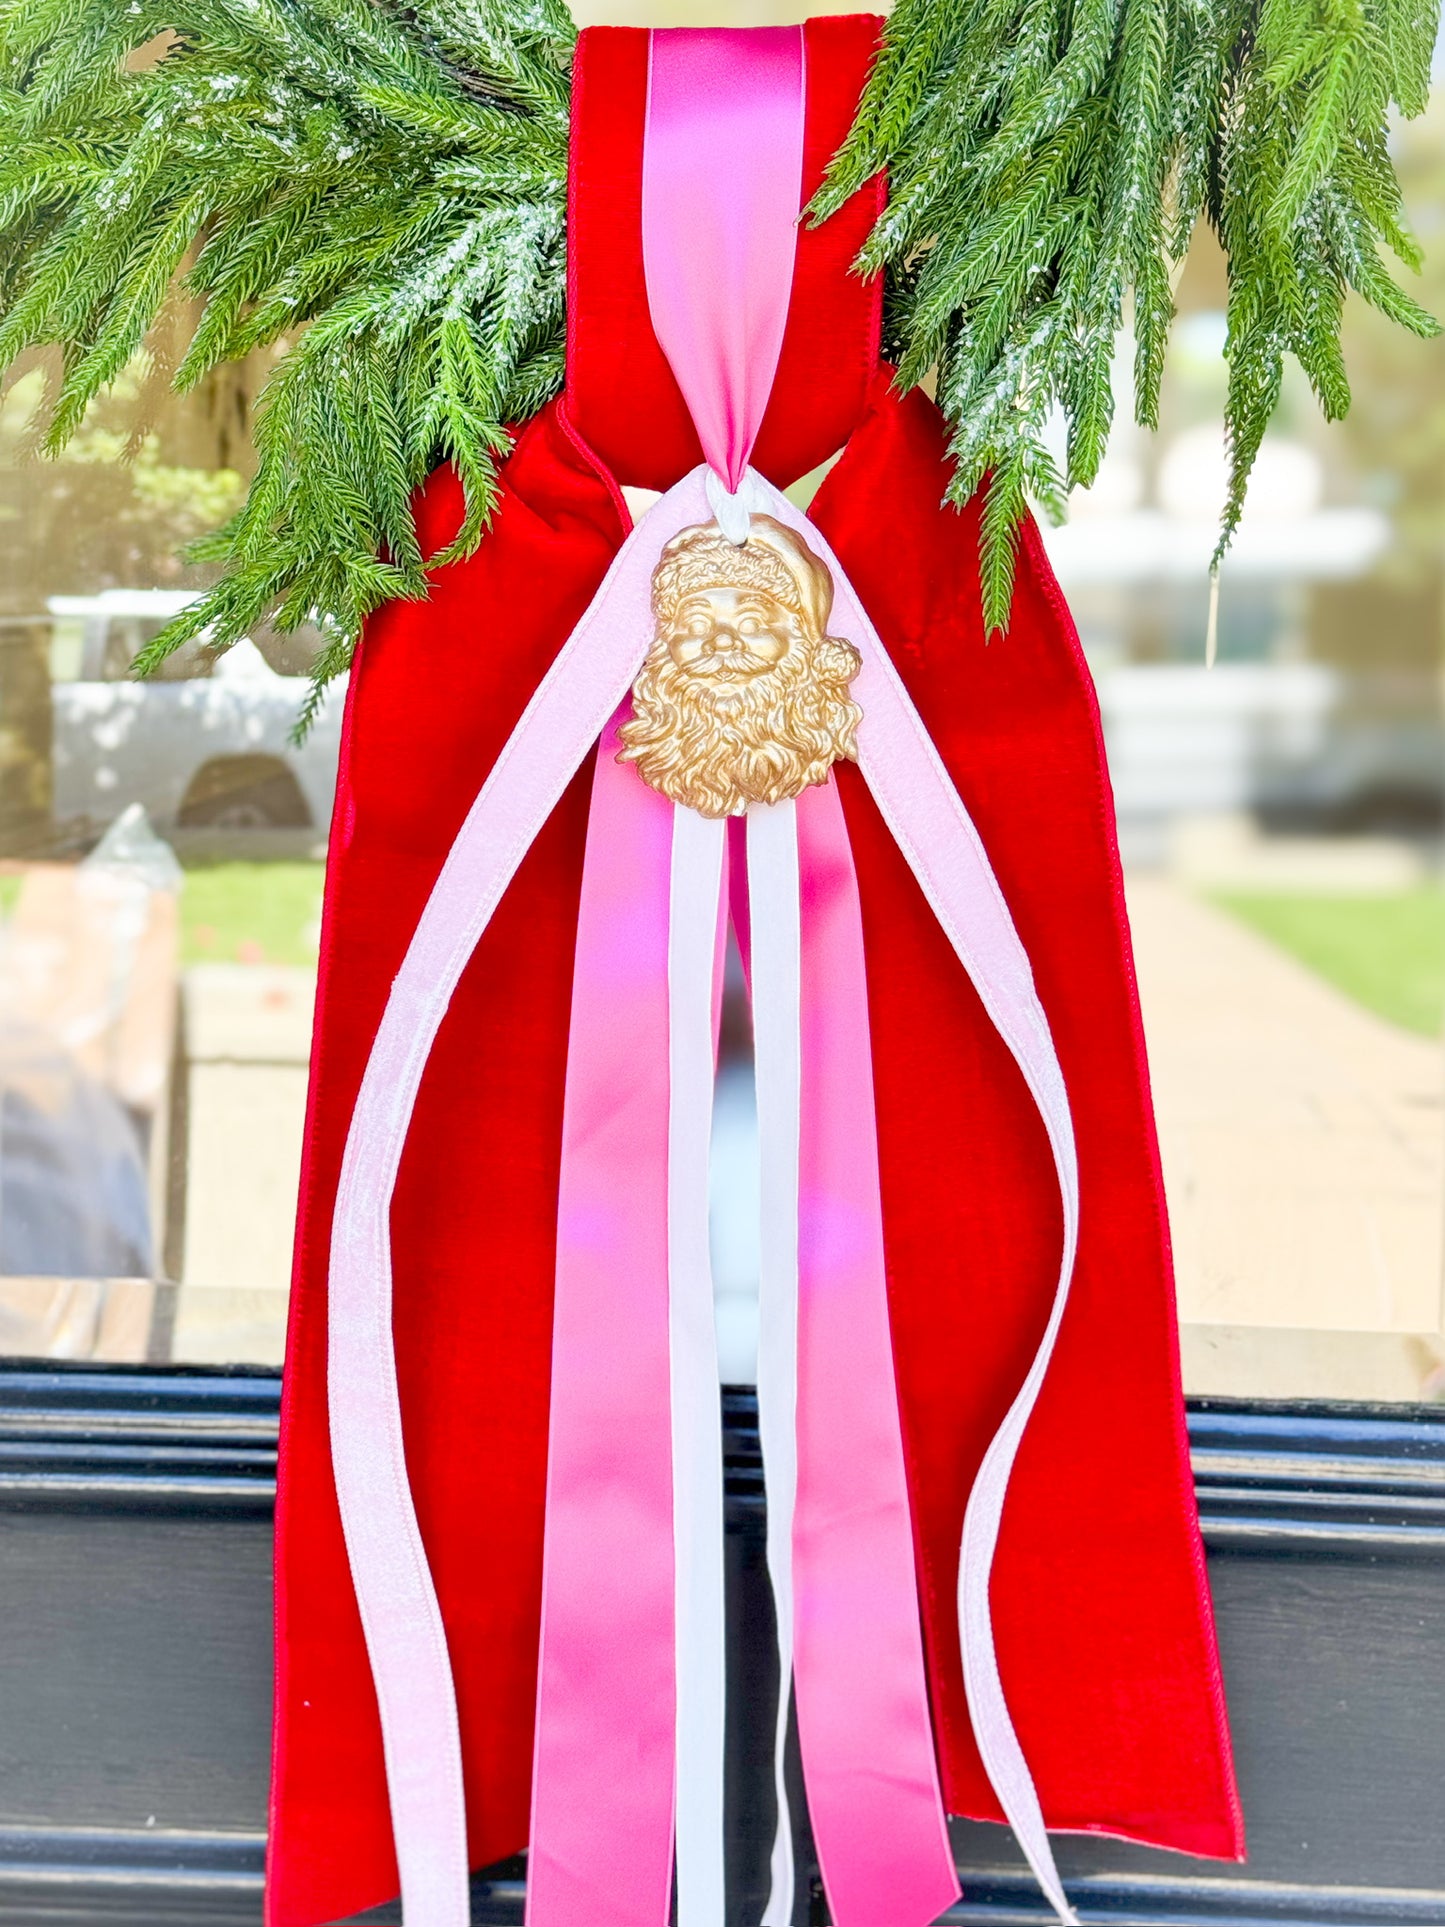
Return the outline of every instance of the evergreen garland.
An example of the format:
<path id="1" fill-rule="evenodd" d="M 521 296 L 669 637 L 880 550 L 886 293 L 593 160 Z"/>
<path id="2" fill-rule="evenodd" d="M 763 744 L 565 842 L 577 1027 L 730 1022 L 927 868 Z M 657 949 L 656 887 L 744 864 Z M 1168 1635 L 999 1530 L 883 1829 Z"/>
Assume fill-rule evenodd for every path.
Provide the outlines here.
<path id="1" fill-rule="evenodd" d="M 29 345 L 60 343 L 65 363 L 43 439 L 61 449 L 94 396 L 123 369 L 172 293 L 200 293 L 206 303 L 174 380 L 184 390 L 221 362 L 287 342 L 256 412 L 257 473 L 241 511 L 192 553 L 223 565 L 219 584 L 166 628 L 141 657 L 141 671 L 201 632 L 224 647 L 273 614 L 281 630 L 315 619 L 330 638 L 315 667 L 314 697 L 345 666 L 364 615 L 388 598 L 426 593 L 409 498 L 439 458 L 454 463 L 466 492 L 466 516 L 449 554 L 474 549 L 494 501 L 496 461 L 509 447 L 504 425 L 533 415 L 563 383 L 565 189 L 572 24 L 560 0 L 5 0 L 0 17 L 0 369 Z"/>
<path id="2" fill-rule="evenodd" d="M 1005 625 L 1013 589 L 1014 535 L 1028 494 L 1059 514 L 1068 488 L 1094 480 L 1111 427 L 1111 353 L 1132 296 L 1137 420 L 1153 429 L 1172 310 L 1171 278 L 1201 217 L 1218 233 L 1229 271 L 1227 428 L 1231 474 L 1215 566 L 1239 522 L 1248 475 L 1279 397 L 1286 353 L 1298 357 L 1328 418 L 1343 416 L 1350 397 L 1338 339 L 1347 289 L 1422 336 L 1438 325 L 1385 271 L 1379 246 L 1418 269 L 1386 143 L 1391 104 L 1410 117 L 1425 109 L 1439 9 L 1433 0 L 898 0 L 851 135 L 812 211 L 823 218 L 878 168 L 889 169 L 889 204 L 860 261 L 888 273 L 886 344 L 907 387 L 938 370 L 938 399 L 952 427 L 952 499 L 964 501 L 986 480 L 982 597 L 989 628 Z M 1067 417 L 1067 458 L 1062 470 L 1050 453 L 1045 425 L 1055 407 Z"/>
<path id="3" fill-rule="evenodd" d="M 316 693 L 345 666 L 364 615 L 387 598 L 424 594 L 426 565 L 471 551 L 484 531 L 508 434 L 562 386 L 567 92 L 574 30 L 561 0 L 0 0 L 0 368 L 42 343 L 64 352 L 44 440 L 57 451 L 178 293 L 205 299 L 175 383 L 185 389 L 223 361 L 285 343 L 256 412 L 258 470 L 244 507 L 196 552 L 222 566 L 219 583 L 148 648 L 141 669 L 203 631 L 222 647 L 271 616 L 283 630 L 316 619 L 331 636 L 316 666 Z M 1169 277 L 1201 215 L 1217 229 L 1229 262 L 1231 483 L 1220 549 L 1236 526 L 1249 470 L 1278 397 L 1285 353 L 1297 355 L 1330 417 L 1349 405 L 1337 334 L 1347 288 L 1422 335 L 1436 326 L 1384 271 L 1379 244 L 1415 265 L 1384 136 L 1391 102 L 1410 115 L 1424 107 L 1435 22 L 1430 0 L 899 0 L 853 131 L 811 213 L 821 219 L 880 166 L 890 170 L 890 200 L 860 266 L 888 272 L 887 345 L 909 386 L 937 368 L 961 502 L 985 480 L 983 605 L 991 628 L 1006 621 L 1015 534 L 1028 494 L 1050 506 L 1096 474 L 1110 428 L 1112 347 L 1132 297 L 1139 419 L 1152 426 L 1172 305 Z M 465 487 L 466 519 L 445 557 L 422 558 L 411 518 L 411 493 L 439 458 L 453 462 Z M 1045 422 L 1056 405 L 1069 419 L 1065 471 L 1049 457 Z"/>

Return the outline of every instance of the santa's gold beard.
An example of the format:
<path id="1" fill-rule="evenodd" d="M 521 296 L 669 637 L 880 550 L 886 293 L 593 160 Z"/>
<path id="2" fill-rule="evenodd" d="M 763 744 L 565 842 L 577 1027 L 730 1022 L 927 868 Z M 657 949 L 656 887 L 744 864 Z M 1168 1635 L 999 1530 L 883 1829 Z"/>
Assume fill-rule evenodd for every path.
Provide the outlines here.
<path id="1" fill-rule="evenodd" d="M 633 687 L 634 716 L 621 728 L 621 760 L 631 761 L 651 787 L 711 818 L 742 814 L 750 802 L 777 803 L 825 780 L 835 759 L 856 760 L 856 728 L 862 712 L 848 694 L 848 682 L 859 666 L 852 648 L 829 639 L 813 652 L 793 647 L 776 668 L 741 682 L 695 675 L 679 668 L 664 641 L 654 645 Z"/>

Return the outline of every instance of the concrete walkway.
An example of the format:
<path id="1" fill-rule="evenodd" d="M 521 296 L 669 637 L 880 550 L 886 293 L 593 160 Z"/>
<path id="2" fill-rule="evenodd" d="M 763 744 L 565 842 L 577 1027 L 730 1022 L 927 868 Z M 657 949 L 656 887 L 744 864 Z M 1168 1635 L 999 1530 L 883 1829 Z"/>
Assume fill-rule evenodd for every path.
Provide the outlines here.
<path id="1" fill-rule="evenodd" d="M 1445 1053 L 1439 1044 L 1401 1032 L 1357 1006 L 1268 941 L 1169 881 L 1143 875 L 1130 881 L 1129 898 L 1175 1244 L 1187 1377 L 1195 1389 L 1283 1396 L 1415 1397 L 1433 1395 L 1441 1357 L 1442 1202 L 1445 1198 Z"/>
<path id="2" fill-rule="evenodd" d="M 311 970 L 267 965 L 207 964 L 185 972 L 187 1189 L 181 1286 L 177 1299 L 171 1356 L 177 1361 L 280 1363 L 283 1353 L 315 984 Z"/>
<path id="3" fill-rule="evenodd" d="M 1441 1308 L 1442 1203 L 1445 1199 L 1445 1051 L 1373 1018 L 1255 933 L 1165 879 L 1139 875 L 1128 887 L 1176 1248 L 1186 1381 L 1192 1390 L 1248 1395 L 1416 1398 L 1445 1392 Z M 186 973 L 189 1181 L 174 1357 L 192 1360 L 277 1360 L 281 1356 L 314 980 L 310 971 L 213 964 Z"/>

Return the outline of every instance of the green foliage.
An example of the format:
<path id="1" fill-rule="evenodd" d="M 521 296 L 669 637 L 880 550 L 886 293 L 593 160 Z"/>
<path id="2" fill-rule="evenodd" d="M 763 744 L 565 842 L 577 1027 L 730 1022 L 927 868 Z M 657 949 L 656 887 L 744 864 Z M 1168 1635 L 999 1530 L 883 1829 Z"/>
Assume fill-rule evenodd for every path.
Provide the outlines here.
<path id="1" fill-rule="evenodd" d="M 303 966 L 316 963 L 325 865 L 318 861 L 187 862 L 180 903 L 182 964 L 238 961 Z"/>
<path id="2" fill-rule="evenodd" d="M 142 669 L 202 630 L 224 645 L 271 616 L 283 630 L 316 620 L 330 637 L 316 664 L 317 689 L 346 666 L 362 618 L 383 600 L 426 590 L 410 498 L 437 459 L 452 460 L 464 484 L 467 513 L 447 556 L 469 552 L 484 532 L 509 424 L 531 415 L 561 387 L 568 81 L 574 30 L 561 0 L 0 0 L 0 368 L 26 348 L 59 343 L 64 367 L 48 391 L 45 440 L 56 451 L 137 353 L 167 305 L 199 297 L 199 316 L 174 378 L 184 390 L 221 363 L 269 348 L 279 356 L 255 417 L 258 471 L 240 510 L 193 553 L 221 567 L 220 582 L 147 650 Z M 983 598 L 990 627 L 1007 620 L 1017 526 L 1030 496 L 1052 510 L 1096 473 L 1110 431 L 1112 343 L 1132 303 L 1139 416 L 1152 424 L 1172 311 L 1171 277 L 1199 218 L 1212 222 L 1229 259 L 1231 481 L 1221 548 L 1237 523 L 1246 480 L 1292 352 L 1331 416 L 1349 405 L 1337 335 L 1347 288 L 1419 334 L 1435 326 L 1384 270 L 1381 247 L 1414 264 L 1384 134 L 1391 102 L 1410 115 L 1425 105 L 1434 19 L 1430 0 L 899 0 L 854 129 L 812 211 L 821 217 L 881 166 L 890 169 L 891 198 L 859 265 L 888 275 L 887 343 L 906 386 L 933 372 L 952 431 L 955 500 L 985 484 Z M 1069 423 L 1065 473 L 1050 456 L 1048 422 L 1059 407 Z"/>
<path id="3" fill-rule="evenodd" d="M 31 616 L 56 584 L 52 578 L 53 557 L 64 556 L 93 582 L 140 581 L 159 587 L 180 586 L 176 550 L 204 535 L 238 508 L 246 490 L 235 470 L 178 465 L 165 460 L 161 435 L 136 421 L 140 403 L 138 369 L 133 363 L 90 412 L 40 489 L 23 457 L 29 422 L 44 409 L 45 371 L 35 368 L 16 381 L 0 401 L 0 551 L 7 555 L 4 613 Z"/>
<path id="4" fill-rule="evenodd" d="M 1384 565 L 1397 586 L 1412 591 L 1419 614 L 1410 627 L 1422 662 L 1439 656 L 1433 618 L 1425 610 L 1438 606 L 1445 567 L 1445 356 L 1432 344 L 1402 341 L 1393 325 L 1377 310 L 1356 303 L 1345 316 L 1344 343 L 1361 402 L 1349 417 L 1343 436 L 1365 497 L 1388 508 L 1395 538 Z M 1436 312 L 1445 312 L 1445 90 L 1438 89 L 1425 115 L 1396 136 L 1391 151 L 1409 203 L 1421 210 L 1426 253 L 1420 297 Z"/>
<path id="5" fill-rule="evenodd" d="M 1445 894 L 1438 886 L 1425 886 L 1381 895 L 1331 895 L 1245 891 L 1215 892 L 1214 901 L 1288 952 L 1356 1002 L 1400 1027 L 1438 1040 L 1445 1017 Z"/>
<path id="6" fill-rule="evenodd" d="M 42 431 L 52 453 L 65 445 L 91 402 L 132 361 L 168 300 L 205 298 L 175 381 L 190 388 L 217 364 L 265 347 L 284 348 L 256 412 L 257 472 L 246 503 L 198 551 L 223 568 L 219 584 L 150 645 L 142 669 L 204 629 L 224 645 L 274 613 L 282 629 L 318 619 L 335 639 L 317 662 L 318 685 L 344 667 L 363 616 L 389 596 L 424 594 L 423 563 L 410 513 L 411 493 L 440 456 L 456 464 L 468 507 L 453 553 L 474 548 L 491 509 L 506 423 L 531 415 L 562 382 L 563 228 L 572 25 L 560 0 L 58 0 L 0 0 L 0 369 L 27 347 L 58 342 L 65 362 Z"/>
<path id="7" fill-rule="evenodd" d="M 1110 347 L 1131 303 L 1136 343 L 1135 398 L 1140 423 L 1154 426 L 1177 265 L 1200 218 L 1216 229 L 1228 262 L 1230 480 L 1219 553 L 1235 532 L 1252 463 L 1279 396 L 1286 355 L 1298 357 L 1328 418 L 1343 415 L 1350 401 L 1338 336 L 1347 289 L 1421 336 L 1437 326 L 1385 271 L 1381 248 L 1418 267 L 1385 139 L 1392 104 L 1408 117 L 1424 110 L 1438 10 L 1427 0 L 898 0 L 854 128 L 811 211 L 822 218 L 880 167 L 890 172 L 890 202 L 859 263 L 887 273 L 886 344 L 907 387 L 937 368 L 939 401 L 951 423 L 955 501 L 985 484 L 983 595 L 989 627 L 1006 623 L 1012 590 L 1014 543 L 1028 492 L 1050 505 L 1049 415 L 1060 408 L 1068 422 L 1067 487 L 1093 480 L 1110 427 Z"/>

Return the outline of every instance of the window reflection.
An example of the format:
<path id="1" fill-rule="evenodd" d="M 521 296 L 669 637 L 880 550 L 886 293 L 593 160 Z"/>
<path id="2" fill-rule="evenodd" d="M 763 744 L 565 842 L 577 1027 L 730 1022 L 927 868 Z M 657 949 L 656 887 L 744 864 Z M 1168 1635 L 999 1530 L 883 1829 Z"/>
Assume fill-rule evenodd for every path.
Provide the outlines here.
<path id="1" fill-rule="evenodd" d="M 1176 1253 L 1186 1383 L 1191 1390 L 1248 1395 L 1415 1399 L 1445 1396 L 1441 1295 L 1445 897 L 1441 890 L 1442 740 L 1439 680 L 1444 370 L 1439 345 L 1386 343 L 1371 316 L 1352 315 L 1345 342 L 1356 377 L 1355 411 L 1346 425 L 1326 429 L 1299 379 L 1262 451 L 1243 524 L 1221 575 L 1216 666 L 1204 666 L 1210 601 L 1206 573 L 1226 461 L 1217 421 L 1225 380 L 1221 263 L 1201 246 L 1187 269 L 1157 439 L 1123 427 L 1095 490 L 1049 540 L 1096 676 L 1114 780 Z M 1433 265 L 1435 307 L 1444 293 L 1445 117 L 1440 104 L 1403 142 L 1402 164 Z"/>
<path id="2" fill-rule="evenodd" d="M 41 364 L 20 370 L 0 410 L 0 523 L 6 552 L 0 629 L 0 1349 L 76 1358 L 275 1362 L 281 1357 L 317 947 L 325 832 L 335 778 L 340 703 L 332 702 L 303 747 L 289 743 L 317 636 L 261 633 L 223 656 L 193 643 L 143 685 L 128 674 L 134 655 L 205 581 L 177 552 L 237 505 L 249 456 L 245 415 L 263 369 L 240 369 L 182 405 L 136 368 L 101 402 L 63 461 L 40 464 L 29 457 L 27 423 L 49 376 Z"/>
<path id="3" fill-rule="evenodd" d="M 1441 1293 L 1445 898 L 1441 891 L 1440 617 L 1445 598 L 1445 351 L 1352 312 L 1345 343 L 1357 393 L 1349 423 L 1325 430 L 1303 386 L 1293 387 L 1262 454 L 1245 522 L 1221 579 L 1217 666 L 1205 667 L 1209 559 L 1222 489 L 1223 274 L 1206 242 L 1190 258 L 1157 439 L 1130 429 L 1123 374 L 1115 441 L 1096 488 L 1048 540 L 1095 671 L 1112 763 L 1175 1237 L 1187 1385 L 1196 1392 L 1413 1399 L 1445 1396 Z M 32 461 L 26 423 L 53 370 L 22 367 L 0 410 L 0 1350 L 66 1357 L 276 1362 L 282 1350 L 339 694 L 300 750 L 288 741 L 315 637 L 259 634 L 221 658 L 196 643 L 145 686 L 127 676 L 133 653 L 206 579 L 176 552 L 236 506 L 249 462 L 245 419 L 265 366 L 230 371 L 183 403 L 166 396 L 162 352 L 118 381 L 60 463 Z M 756 1192 L 746 1017 L 735 983 L 717 1111 L 715 1256 L 725 1371 L 746 1376 L 755 1344 Z M 1445 311 L 1445 109 L 1400 135 L 1400 165 L 1431 262 L 1426 300 Z"/>

